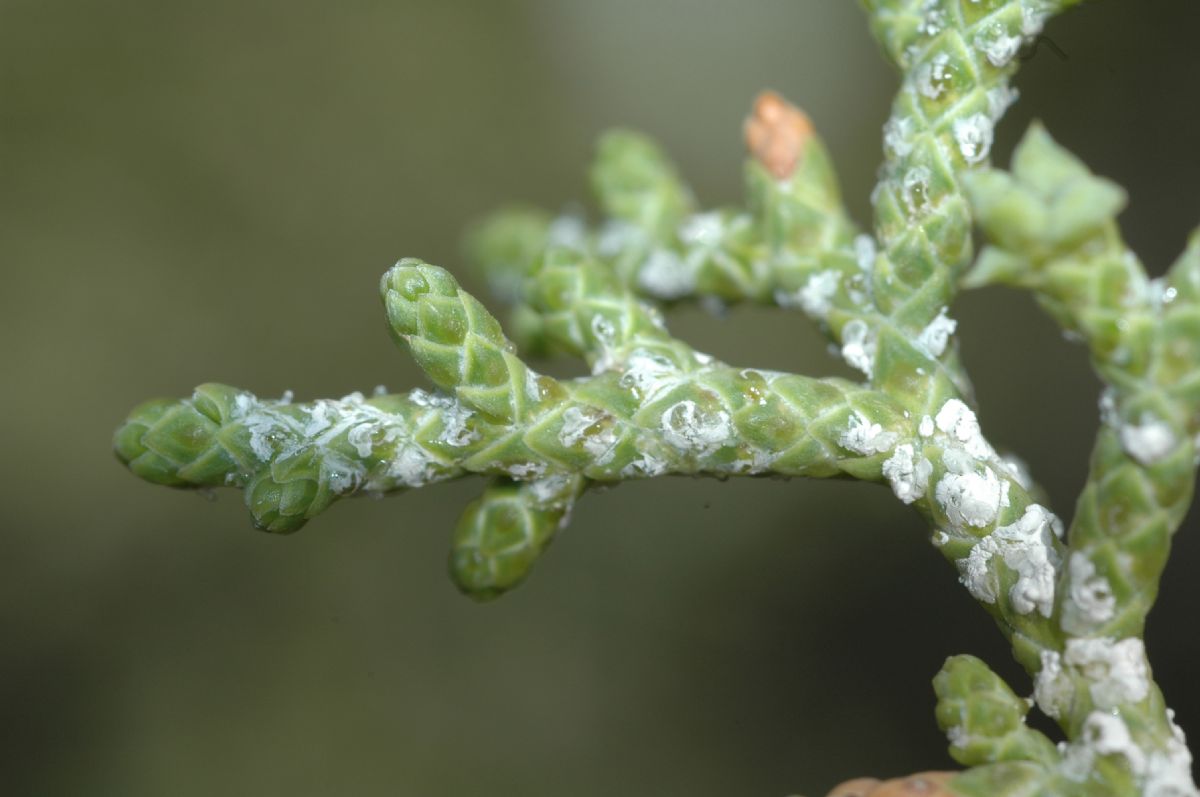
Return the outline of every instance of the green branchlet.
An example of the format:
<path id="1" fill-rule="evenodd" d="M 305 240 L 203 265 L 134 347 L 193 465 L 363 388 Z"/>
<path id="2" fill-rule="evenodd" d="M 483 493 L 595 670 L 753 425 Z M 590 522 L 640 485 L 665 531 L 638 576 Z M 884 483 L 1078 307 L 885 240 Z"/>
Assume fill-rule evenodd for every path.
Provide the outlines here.
<path id="1" fill-rule="evenodd" d="M 630 131 L 614 130 L 602 135 L 597 146 L 597 157 L 590 174 L 593 190 L 605 215 L 615 221 L 627 224 L 643 232 L 649 239 L 658 241 L 670 238 L 684 218 L 695 210 L 695 201 L 690 191 L 679 177 L 674 166 L 654 142 L 642 134 Z"/>
<path id="2" fill-rule="evenodd" d="M 526 484 L 504 480 L 488 488 L 481 497 L 467 507 L 454 530 L 450 566 L 451 577 L 464 593 L 481 600 L 491 599 L 516 586 L 527 576 L 534 563 L 552 540 L 554 535 L 566 522 L 572 507 L 584 488 L 586 482 L 577 475 L 565 475 Z"/>
<path id="3" fill-rule="evenodd" d="M 1102 420 L 1085 485 L 1070 530 L 1070 557 L 1056 589 L 1064 649 L 1043 652 L 1038 682 L 1038 703 L 1061 723 L 1072 740 L 1093 738 L 1093 748 L 1115 733 L 1130 741 L 1088 763 L 1087 781 L 1104 788 L 1096 793 L 1126 793 L 1179 771 L 1187 754 L 1151 680 L 1141 637 L 1170 548 L 1170 540 L 1190 505 L 1196 474 L 1196 436 L 1200 428 L 1200 395 L 1195 388 L 1200 352 L 1200 305 L 1180 297 L 1194 294 L 1194 241 L 1165 278 L 1152 280 L 1122 241 L 1114 217 L 1124 205 L 1124 192 L 1091 172 L 1035 125 L 1014 153 L 1012 174 L 993 172 L 974 175 L 967 185 L 989 241 L 970 280 L 974 284 L 1000 283 L 1029 288 L 1064 330 L 1085 342 L 1106 388 L 1101 401 Z M 1092 670 L 1118 659 L 1133 675 L 1121 690 L 1098 688 Z M 1119 725 L 1108 718 L 1119 710 Z"/>
<path id="4" fill-rule="evenodd" d="M 1008 686 L 980 660 L 974 657 L 962 655 L 950 658 L 932 683 L 939 699 L 936 710 L 938 724 L 951 740 L 950 754 L 960 763 L 971 766 L 1011 761 L 1024 761 L 1053 766 L 1059 763 L 1060 757 L 1053 744 L 1046 736 L 1026 726 L 1025 717 L 1031 707 L 1030 703 L 1014 694 Z"/>

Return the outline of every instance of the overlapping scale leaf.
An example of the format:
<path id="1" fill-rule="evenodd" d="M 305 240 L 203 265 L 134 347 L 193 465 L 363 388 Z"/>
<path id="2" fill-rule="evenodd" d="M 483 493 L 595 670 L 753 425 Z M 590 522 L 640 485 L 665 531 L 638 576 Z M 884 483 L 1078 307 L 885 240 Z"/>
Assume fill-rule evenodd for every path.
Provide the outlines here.
<path id="1" fill-rule="evenodd" d="M 449 566 L 452 580 L 464 593 L 478 600 L 490 600 L 515 587 L 527 577 L 533 565 L 565 522 L 584 485 L 584 480 L 577 476 L 564 475 L 525 483 L 503 481 L 488 487 L 482 496 L 467 507 L 454 530 Z"/>
<path id="2" fill-rule="evenodd" d="M 939 726 L 949 737 L 951 754 L 961 765 L 974 766 L 1004 761 L 1026 761 L 1049 765 L 1056 765 L 1060 758 L 1052 742 L 1044 735 L 1024 724 L 1030 704 L 1016 695 L 985 663 L 975 657 L 962 655 L 949 658 L 933 682 L 938 699 L 936 714 Z"/>
<path id="3" fill-rule="evenodd" d="M 546 399 L 544 393 L 561 394 L 554 380 L 534 374 L 519 358 L 494 317 L 472 296 L 459 288 L 458 283 L 443 269 L 410 259 L 401 261 L 385 274 L 380 288 L 394 335 L 406 342 L 414 358 L 435 384 L 454 395 L 461 401 L 500 423 L 512 423 L 526 416 L 530 406 Z"/>
<path id="4" fill-rule="evenodd" d="M 671 238 L 684 218 L 694 210 L 695 203 L 690 191 L 680 178 L 674 166 L 656 143 L 645 135 L 629 130 L 610 130 L 600 137 L 590 174 L 593 190 L 605 214 L 612 219 L 634 226 L 656 242 Z"/>

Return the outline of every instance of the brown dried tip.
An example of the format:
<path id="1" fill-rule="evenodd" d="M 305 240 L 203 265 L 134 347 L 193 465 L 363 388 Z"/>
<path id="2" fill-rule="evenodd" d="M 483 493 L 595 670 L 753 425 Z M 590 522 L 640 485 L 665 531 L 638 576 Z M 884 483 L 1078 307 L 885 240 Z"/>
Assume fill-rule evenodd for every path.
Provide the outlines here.
<path id="1" fill-rule="evenodd" d="M 808 142 L 814 135 L 813 126 L 804 112 L 789 103 L 773 91 L 764 91 L 757 97 L 751 114 L 744 123 L 744 135 L 750 154 L 757 160 L 777 179 L 785 180 L 793 174 L 803 157 Z"/>
<path id="2" fill-rule="evenodd" d="M 826 797 L 868 797 L 881 782 L 881 781 L 875 778 L 858 778 L 845 782 L 835 787 Z"/>
<path id="3" fill-rule="evenodd" d="M 826 797 L 955 797 L 946 784 L 958 773 L 941 771 L 919 773 L 905 777 L 882 781 L 871 778 L 860 778 L 845 782 L 834 788 Z"/>

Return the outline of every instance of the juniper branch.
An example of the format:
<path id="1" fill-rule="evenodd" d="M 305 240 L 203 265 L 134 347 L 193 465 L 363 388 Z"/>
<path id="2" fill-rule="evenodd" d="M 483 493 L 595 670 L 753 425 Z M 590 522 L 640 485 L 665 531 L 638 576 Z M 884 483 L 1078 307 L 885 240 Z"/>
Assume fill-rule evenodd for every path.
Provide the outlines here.
<path id="1" fill-rule="evenodd" d="M 994 125 L 1015 96 L 1009 85 L 1018 48 L 1072 0 L 865 0 L 873 31 L 902 77 L 885 134 L 885 160 L 875 194 L 873 235 L 863 234 L 845 214 L 829 155 L 804 114 L 770 93 L 760 98 L 746 128 L 748 209 L 704 212 L 661 151 L 645 137 L 622 131 L 602 138 L 591 182 L 608 220 L 596 231 L 530 209 L 500 214 L 473 234 L 471 248 L 500 294 L 515 305 L 512 328 L 526 352 L 560 350 L 585 359 L 590 376 L 560 381 L 533 370 L 492 315 L 443 268 L 404 259 L 384 275 L 381 292 L 391 330 L 438 389 L 310 402 L 266 401 L 231 387 L 204 384 L 187 400 L 150 402 L 135 409 L 114 436 L 117 454 L 139 477 L 174 487 L 242 487 L 256 527 L 292 532 L 342 496 L 395 492 L 476 473 L 491 483 L 465 511 L 454 533 L 450 573 L 466 594 L 490 599 L 521 582 L 590 485 L 666 475 L 845 477 L 885 484 L 931 523 L 933 541 L 1012 643 L 1015 657 L 1036 678 L 1037 705 L 1059 720 L 1069 742 L 1058 747 L 1023 724 L 1028 705 L 976 658 L 953 657 L 935 680 L 939 722 L 950 738 L 952 755 L 972 768 L 944 785 L 959 794 L 1196 795 L 1188 770 L 1190 755 L 1150 675 L 1141 638 L 1174 532 L 1191 500 L 1200 417 L 1200 232 L 1164 280 L 1152 281 L 1121 241 L 1113 218 L 1125 199 L 1035 129 L 1015 154 L 1012 176 L 986 168 Z M 1108 388 L 1106 417 L 1066 545 L 1059 519 L 1040 502 L 1026 473 L 998 455 L 978 425 L 947 310 L 960 287 L 1001 281 L 1029 288 L 1064 328 L 1085 340 Z M 840 355 L 867 378 L 863 384 L 726 365 L 669 335 L 657 304 L 695 298 L 799 306 L 836 344 Z M 972 211 L 990 239 L 970 271 Z"/>
<path id="2" fill-rule="evenodd" d="M 1107 386 L 1102 401 L 1102 418 L 1086 483 L 1071 526 L 1069 567 L 1060 575 L 1057 609 L 1064 637 L 1064 650 L 1044 652 L 1038 687 L 1040 703 L 1075 738 L 1117 709 L 1135 743 L 1166 758 L 1179 755 L 1171 721 L 1151 680 L 1141 639 L 1146 615 L 1154 601 L 1173 535 L 1188 509 L 1196 476 L 1196 436 L 1200 422 L 1200 392 L 1195 389 L 1200 355 L 1200 305 L 1194 301 L 1195 242 L 1163 279 L 1150 280 L 1138 259 L 1123 243 L 1114 218 L 1126 202 L 1122 190 L 1097 177 L 1035 125 L 1014 153 L 1012 174 L 996 171 L 979 174 L 970 182 L 971 197 L 990 242 L 970 277 L 971 284 L 1002 283 L 1028 288 L 1064 330 L 1087 343 L 1095 368 Z M 1119 691 L 1100 687 L 1080 670 L 1117 657 L 1142 677 Z M 1121 753 L 1135 776 L 1150 766 L 1143 756 Z"/>

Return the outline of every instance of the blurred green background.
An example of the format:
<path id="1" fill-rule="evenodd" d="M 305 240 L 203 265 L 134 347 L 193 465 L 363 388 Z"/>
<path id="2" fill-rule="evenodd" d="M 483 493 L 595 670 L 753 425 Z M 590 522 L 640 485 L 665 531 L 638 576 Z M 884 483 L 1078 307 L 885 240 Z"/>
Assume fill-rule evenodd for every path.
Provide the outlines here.
<path id="1" fill-rule="evenodd" d="M 838 163 L 851 210 L 865 220 L 893 76 L 874 48 L 857 5 L 846 0 L 416 0 L 0 1 L 0 326 L 4 380 L 0 590 L 0 792 L 24 795 L 750 795 L 817 794 L 853 774 L 886 775 L 951 765 L 933 719 L 930 680 L 947 654 L 975 652 L 1026 689 L 999 636 L 925 540 L 923 525 L 881 489 L 846 483 L 661 480 L 590 495 L 527 585 L 495 605 L 477 606 L 458 596 L 443 573 L 448 532 L 479 481 L 441 485 L 389 500 L 344 502 L 290 539 L 253 533 L 238 494 L 213 501 L 140 483 L 113 461 L 108 436 L 127 410 L 150 395 L 181 396 L 210 379 L 303 399 L 426 382 L 385 333 L 376 279 L 395 259 L 412 254 L 452 268 L 480 294 L 458 251 L 463 226 L 506 200 L 560 207 L 584 198 L 584 171 L 595 135 L 608 124 L 638 127 L 662 140 L 708 205 L 740 202 L 740 121 L 759 88 L 774 87 L 810 111 Z M 1163 271 L 1200 215 L 1197 4 L 1096 0 L 1048 29 L 1066 59 L 1041 46 L 1019 77 L 1024 99 L 1002 126 L 996 151 L 1002 161 L 1035 112 L 1060 140 L 1131 190 L 1127 235 L 1153 270 Z M 987 290 L 955 306 L 989 436 L 1028 458 L 1065 516 L 1084 477 L 1098 390 L 1081 350 L 1066 343 L 1023 295 Z M 1200 738 L 1195 615 L 1200 548 L 1195 512 L 1179 537 L 1148 639 L 1156 673 L 1184 727 Z M 673 330 L 704 349 L 741 364 L 839 374 L 817 333 L 793 315 L 735 308 L 723 322 L 687 309 L 672 317 Z"/>

